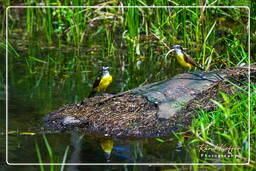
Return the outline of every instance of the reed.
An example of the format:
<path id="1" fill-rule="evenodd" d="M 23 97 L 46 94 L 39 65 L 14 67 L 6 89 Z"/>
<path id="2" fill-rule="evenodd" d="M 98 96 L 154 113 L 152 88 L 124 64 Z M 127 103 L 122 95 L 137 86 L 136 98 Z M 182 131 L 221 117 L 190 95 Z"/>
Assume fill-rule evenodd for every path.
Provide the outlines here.
<path id="1" fill-rule="evenodd" d="M 78 102 L 86 97 L 101 65 L 107 65 L 112 66 L 111 71 L 115 80 L 111 91 L 119 92 L 153 82 L 167 79 L 183 71 L 172 54 L 166 55 L 172 45 L 181 44 L 205 70 L 219 69 L 239 65 L 243 63 L 249 63 L 247 46 L 248 42 L 247 33 L 247 9 L 223 9 L 193 8 L 189 9 L 175 8 L 161 8 L 157 9 L 141 8 L 103 8 L 104 5 L 144 6 L 149 5 L 161 6 L 176 5 L 191 5 L 194 1 L 163 0 L 151 1 L 146 0 L 118 2 L 114 1 L 106 1 L 102 2 L 94 1 L 75 0 L 71 1 L 44 1 L 46 5 L 66 6 L 71 5 L 100 5 L 97 9 L 84 8 L 26 9 L 21 17 L 26 22 L 21 23 L 18 19 L 14 17 L 15 11 L 10 12 L 9 46 L 9 68 L 16 68 L 20 62 L 25 67 L 26 75 L 20 79 L 18 84 L 14 69 L 10 69 L 10 84 L 19 86 L 22 82 L 31 90 L 31 98 L 36 96 L 40 99 L 48 99 L 48 103 L 44 101 L 44 105 L 52 109 L 51 104 L 62 104 Z M 221 101 L 211 101 L 217 105 L 216 111 L 208 112 L 203 110 L 198 112 L 198 117 L 194 119 L 190 131 L 194 137 L 189 143 L 195 146 L 201 143 L 210 143 L 215 145 L 222 143 L 236 147 L 242 147 L 241 156 L 248 156 L 247 128 L 248 108 L 248 97 L 242 87 L 240 92 L 231 96 L 220 92 Z M 45 136 L 44 141 L 51 162 L 55 161 L 52 149 Z M 216 1 L 210 0 L 207 5 L 235 5 L 227 1 Z M 193 162 L 202 162 L 197 151 L 192 148 Z M 43 163 L 43 158 L 39 147 L 36 143 L 36 149 L 39 162 Z M 175 138 L 181 143 L 185 143 L 183 135 L 175 132 Z M 64 94 L 62 100 L 54 100 L 54 93 Z M 251 13 L 255 12 L 255 2 L 244 2 L 252 8 Z M 251 100 L 251 111 L 254 111 L 256 99 L 252 95 Z M 255 31 L 255 16 L 251 16 L 251 29 Z M 26 0 L 25 5 L 38 5 L 39 2 L 33 2 Z M 243 159 L 236 159 L 232 158 L 221 162 L 243 161 Z M 62 161 L 64 163 L 68 155 L 67 148 Z M 251 134 L 256 135 L 255 128 L 252 124 Z M 0 48 L 5 50 L 5 43 L 0 42 Z M 12 2 L 5 0 L 3 5 L 8 6 Z M 158 143 L 163 143 L 167 140 L 157 138 Z M 251 114 L 253 123 L 256 122 L 255 116 Z M 20 39 L 24 39 L 21 44 L 15 44 Z M 252 42 L 251 50 L 255 48 L 256 44 Z M 252 31 L 251 37 L 255 38 L 256 34 Z M 194 166 L 195 171 L 202 166 Z M 0 36 L 4 37 L 6 33 L 2 32 Z M 231 166 L 236 170 L 239 166 Z M 18 40 L 14 33 L 20 36 Z M 4 81 L 0 76 L 2 86 Z M 253 85 L 252 93 L 256 90 Z M 46 169 L 40 165 L 41 170 Z M 251 63 L 256 61 L 252 58 Z M 44 86 L 47 90 L 42 91 Z M 205 0 L 199 3 L 204 4 Z M 256 169 L 252 164 L 251 168 Z M 238 6 L 238 2 L 233 2 Z M 23 32 L 18 32 L 19 28 Z"/>
<path id="2" fill-rule="evenodd" d="M 61 163 L 61 165 L 59 166 L 53 165 L 49 165 L 49 169 L 46 169 L 47 170 L 52 170 L 50 171 L 59 170 L 63 171 L 64 169 L 65 164 L 67 159 L 69 148 L 69 146 L 66 147 L 63 157 L 62 161 L 58 161 L 54 160 L 54 158 L 58 158 L 60 157 L 55 157 L 51 147 L 46 136 L 44 134 L 43 136 L 44 144 L 45 144 L 49 157 L 50 162 L 45 162 L 43 161 L 43 157 L 39 146 L 37 142 L 35 142 L 35 147 L 38 159 L 40 164 L 41 164 L 43 165 L 39 165 L 41 171 L 44 171 L 45 169 L 44 163 Z"/>
<path id="3" fill-rule="evenodd" d="M 220 92 L 220 96 L 222 97 L 222 101 L 210 100 L 217 105 L 217 109 L 214 112 L 200 111 L 198 116 L 195 118 L 191 127 L 191 131 L 196 138 L 191 139 L 191 144 L 194 144 L 196 146 L 204 144 L 205 145 L 212 148 L 219 147 L 224 144 L 226 146 L 240 149 L 228 154 L 234 155 L 229 158 L 222 158 L 220 162 L 238 163 L 242 163 L 246 162 L 249 154 L 249 144 L 248 137 L 249 139 L 248 129 L 249 129 L 248 125 L 249 107 L 251 108 L 251 122 L 254 123 L 256 118 L 254 115 L 255 111 L 252 110 L 252 106 L 256 100 L 253 95 L 250 99 L 252 103 L 248 107 L 248 95 L 247 90 L 237 85 L 237 87 L 245 91 L 240 91 L 232 95 L 228 95 L 224 93 Z M 251 136 L 255 134 L 255 126 L 251 126 Z M 256 88 L 254 84 L 251 84 L 251 93 L 253 93 Z M 197 151 L 193 157 L 197 157 L 201 155 Z M 255 155 L 255 149 L 250 153 Z M 255 163 L 251 155 L 251 162 Z M 238 166 L 234 166 L 233 169 L 238 169 Z M 250 166 L 246 169 L 250 170 Z M 238 154 L 238 157 L 233 156 Z M 220 154 L 224 154 L 221 151 Z M 217 159 L 212 159 L 213 161 Z"/>

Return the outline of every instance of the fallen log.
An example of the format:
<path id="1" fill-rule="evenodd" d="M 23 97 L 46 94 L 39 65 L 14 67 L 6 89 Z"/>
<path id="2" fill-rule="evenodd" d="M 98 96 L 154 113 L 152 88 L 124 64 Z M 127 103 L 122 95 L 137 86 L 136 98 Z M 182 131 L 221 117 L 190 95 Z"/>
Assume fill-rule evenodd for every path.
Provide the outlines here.
<path id="1" fill-rule="evenodd" d="M 47 115 L 45 122 L 46 128 L 63 131 L 78 129 L 83 131 L 105 135 L 106 134 L 114 136 L 131 137 L 147 137 L 168 135 L 171 132 L 180 129 L 187 129 L 191 122 L 191 118 L 196 114 L 196 109 L 214 110 L 216 106 L 209 99 L 215 99 L 219 97 L 219 90 L 228 94 L 234 93 L 238 89 L 231 82 L 239 85 L 243 82 L 248 82 L 249 73 L 255 82 L 256 65 L 251 65 L 250 68 L 246 67 L 235 67 L 222 70 L 206 71 L 197 71 L 180 74 L 169 80 L 157 82 L 114 95 L 107 94 L 86 99 L 80 103 L 67 105 Z"/>

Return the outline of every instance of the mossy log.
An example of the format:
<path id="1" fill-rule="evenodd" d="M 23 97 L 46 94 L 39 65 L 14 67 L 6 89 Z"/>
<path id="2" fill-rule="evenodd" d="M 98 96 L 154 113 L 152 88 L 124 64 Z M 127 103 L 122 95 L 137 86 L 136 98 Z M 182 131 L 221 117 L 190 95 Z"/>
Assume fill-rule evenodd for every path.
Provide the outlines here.
<path id="1" fill-rule="evenodd" d="M 168 135 L 172 131 L 179 129 L 187 129 L 191 122 L 191 118 L 195 116 L 197 109 L 212 110 L 216 107 L 209 99 L 215 99 L 219 97 L 219 91 L 231 94 L 238 90 L 231 82 L 242 86 L 241 82 L 248 82 L 249 70 L 252 78 L 255 82 L 255 77 L 256 69 L 255 65 L 251 65 L 250 70 L 246 67 L 235 67 L 222 70 L 206 71 L 196 71 L 177 75 L 169 80 L 153 83 L 124 92 L 115 95 L 105 94 L 101 96 L 96 96 L 85 100 L 77 104 L 67 105 L 49 114 L 45 119 L 46 127 L 59 131 L 67 130 L 71 131 L 77 129 L 83 131 L 105 135 L 128 137 L 148 137 Z"/>

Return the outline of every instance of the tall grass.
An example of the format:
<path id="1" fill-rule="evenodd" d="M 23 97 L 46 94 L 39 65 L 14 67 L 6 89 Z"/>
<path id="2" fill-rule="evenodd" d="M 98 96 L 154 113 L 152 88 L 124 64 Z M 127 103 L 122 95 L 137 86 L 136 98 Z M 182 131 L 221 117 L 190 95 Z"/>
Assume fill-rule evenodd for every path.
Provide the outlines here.
<path id="1" fill-rule="evenodd" d="M 26 24 L 22 25 L 16 25 L 17 21 L 10 19 L 10 40 L 16 38 L 13 34 L 18 29 L 24 30 L 20 37 L 24 37 L 29 43 L 24 42 L 23 46 L 28 48 L 23 55 L 25 57 L 18 60 L 26 64 L 28 73 L 32 81 L 36 81 L 33 89 L 36 89 L 43 81 L 51 79 L 52 84 L 56 85 L 60 83 L 67 84 L 70 80 L 77 85 L 81 85 L 81 80 L 85 88 L 79 88 L 81 98 L 85 97 L 101 65 L 106 65 L 113 67 L 114 77 L 121 82 L 115 88 L 115 92 L 126 90 L 155 81 L 166 79 L 179 73 L 182 68 L 177 62 L 173 54 L 167 54 L 171 46 L 175 44 L 181 44 L 184 48 L 205 70 L 209 70 L 237 65 L 248 62 L 247 45 L 246 9 L 211 9 L 205 8 L 203 13 L 200 8 L 191 8 L 187 9 L 177 8 L 161 8 L 157 9 L 143 8 L 108 8 L 100 7 L 98 8 L 84 8 L 24 9 L 24 13 L 20 12 L 26 20 Z M 155 1 L 154 3 L 145 1 L 127 1 L 122 5 L 133 6 L 138 5 L 142 6 L 149 5 L 174 5 L 168 1 Z M 87 3 L 91 5 L 121 5 L 115 2 L 106 2 L 99 4 L 88 1 Z M 70 5 L 69 1 L 55 3 L 47 1 L 48 5 Z M 80 79 L 71 80 L 80 72 Z M 23 49 L 16 45 L 14 49 L 18 48 L 18 51 L 24 52 Z M 83 2 L 75 0 L 74 4 L 81 5 Z M 10 9 L 10 15 L 12 16 L 16 13 Z M 29 0 L 27 4 L 33 5 Z"/>
<path id="2" fill-rule="evenodd" d="M 43 157 L 39 146 L 37 142 L 35 142 L 35 147 L 37 154 L 38 160 L 41 165 L 40 166 L 40 170 L 43 171 L 45 170 L 45 168 L 43 164 L 46 163 L 62 163 L 61 167 L 59 169 L 59 166 L 56 167 L 55 165 L 50 165 L 50 166 L 49 170 L 53 171 L 58 169 L 59 170 L 63 171 L 64 169 L 65 164 L 67 157 L 69 149 L 69 147 L 68 145 L 65 151 L 63 156 L 63 160 L 61 161 L 56 161 L 54 160 L 55 156 L 54 155 L 51 147 L 45 135 L 43 135 L 44 144 L 45 144 L 49 157 L 49 162 L 45 161 L 44 163 L 43 158 Z M 48 170 L 47 168 L 46 170 Z"/>
<path id="3" fill-rule="evenodd" d="M 155 48 L 149 46 L 145 46 L 144 37 L 153 37 L 157 36 L 161 41 L 156 42 L 152 41 L 147 43 L 160 48 L 163 55 L 168 52 L 168 48 L 164 47 L 163 42 L 168 46 L 176 44 L 181 44 L 195 59 L 199 63 L 206 69 L 234 66 L 247 61 L 247 41 L 246 37 L 247 33 L 247 23 L 240 18 L 246 18 L 246 9 L 204 9 L 203 11 L 198 8 L 185 9 L 172 9 L 166 8 L 156 9 L 130 8 L 125 8 L 123 13 L 116 9 L 112 8 L 107 9 L 103 7 L 98 9 L 80 8 L 32 9 L 34 8 L 25 9 L 26 13 L 26 31 L 29 39 L 44 39 L 50 46 L 54 45 L 60 48 L 66 43 L 79 49 L 84 46 L 90 47 L 87 41 L 100 40 L 100 36 L 106 36 L 102 45 L 103 58 L 108 58 L 115 55 L 118 48 L 114 43 L 117 39 L 116 32 L 122 32 L 118 35 L 119 43 L 123 44 L 122 47 L 129 49 L 129 54 L 128 58 L 130 69 L 134 67 L 142 55 L 144 59 L 150 50 Z M 147 1 L 129 1 L 123 4 L 128 6 L 143 5 L 148 5 Z M 154 5 L 172 5 L 165 1 L 156 1 Z M 72 2 L 77 5 L 83 4 L 81 0 Z M 66 2 L 62 3 L 58 2 L 58 6 L 67 5 Z M 41 31 L 45 34 L 38 35 Z M 28 6 L 31 1 L 27 1 Z M 124 39 L 120 39 L 122 35 Z"/>
<path id="4" fill-rule="evenodd" d="M 220 96 L 219 100 L 211 100 L 216 106 L 216 110 L 210 112 L 203 109 L 195 116 L 188 131 L 184 132 L 173 133 L 179 142 L 183 144 L 184 148 L 189 149 L 191 153 L 193 163 L 247 163 L 250 155 L 250 164 L 242 166 L 236 165 L 227 167 L 209 166 L 209 169 L 214 169 L 221 168 L 221 170 L 255 170 L 256 162 L 255 158 L 256 152 L 256 144 L 255 142 L 256 128 L 254 123 L 256 122 L 255 109 L 256 98 L 255 94 L 256 86 L 253 82 L 251 85 L 251 89 L 250 104 L 248 104 L 249 100 L 247 83 L 244 83 L 243 87 L 236 85 L 238 91 L 232 95 L 228 95 L 220 91 Z M 165 140 L 160 138 L 156 138 L 157 142 L 163 143 L 171 140 Z M 223 148 L 232 148 L 235 150 L 228 151 L 227 149 L 223 151 L 217 150 Z M 193 166 L 194 170 L 201 168 L 205 168 L 205 166 Z M 249 126 L 249 115 L 250 117 L 250 128 Z M 208 157 L 204 155 L 213 155 Z M 217 155 L 222 155 L 222 157 L 218 157 Z M 249 128 L 251 133 L 249 135 Z M 249 107 L 250 109 L 250 116 L 249 113 Z"/>
<path id="5" fill-rule="evenodd" d="M 163 60 L 172 45 L 181 44 L 194 59 L 207 70 L 239 65 L 243 63 L 248 63 L 247 44 L 247 9 L 207 9 L 193 8 L 189 9 L 175 8 L 171 9 L 167 8 L 154 9 L 144 8 L 103 8 L 104 5 L 116 5 L 139 6 L 153 5 L 157 6 L 178 5 L 191 5 L 194 1 L 163 0 L 151 1 L 146 0 L 118 2 L 114 1 L 107 1 L 103 2 L 78 0 L 66 1 L 44 1 L 46 5 L 66 6 L 71 5 L 97 5 L 102 6 L 95 9 L 85 8 L 25 9 L 20 18 L 27 22 L 22 22 L 14 17 L 16 12 L 11 8 L 9 20 L 10 27 L 9 34 L 9 40 L 10 68 L 16 68 L 18 62 L 26 65 L 27 74 L 22 80 L 16 81 L 21 74 L 15 77 L 15 69 L 10 70 L 12 76 L 10 78 L 13 85 L 22 83 L 31 89 L 31 96 L 37 94 L 40 98 L 49 100 L 51 105 L 55 94 L 66 94 L 65 98 L 70 102 L 74 100 L 78 101 L 86 96 L 90 86 L 95 78 L 100 65 L 108 65 L 113 66 L 112 71 L 115 79 L 114 84 L 120 92 L 125 90 L 155 81 L 169 78 L 179 72 L 180 67 L 172 54 L 167 55 L 167 60 Z M 223 101 L 213 101 L 218 107 L 216 111 L 211 112 L 201 111 L 197 119 L 193 121 L 191 131 L 195 137 L 190 143 L 196 145 L 203 143 L 216 145 L 222 143 L 236 147 L 243 147 L 240 156 L 248 157 L 248 133 L 243 134 L 247 129 L 247 95 L 242 92 L 232 96 L 221 94 Z M 227 1 L 212 1 L 206 5 L 245 5 L 238 2 L 231 3 Z M 44 141 L 51 162 L 55 161 L 53 152 L 45 136 Z M 35 144 L 39 162 L 43 164 L 43 157 L 38 144 Z M 22 49 L 21 45 L 15 44 L 17 38 L 14 33 L 19 35 L 18 39 L 23 39 L 23 45 L 28 49 Z M 192 150 L 194 162 L 201 161 L 196 150 Z M 255 1 L 245 1 L 246 5 L 253 7 L 251 13 L 255 11 Z M 244 161 L 243 157 L 237 159 L 231 158 L 222 162 Z M 25 5 L 38 5 L 39 2 L 34 2 L 26 0 Z M 50 86 L 46 93 L 42 91 L 42 84 Z M 255 16 L 251 17 L 252 22 L 251 29 L 255 29 Z M 256 99 L 252 96 L 251 107 L 253 112 Z M 8 6 L 12 2 L 5 0 L 3 5 Z M 181 135 L 176 135 L 177 139 L 184 141 Z M 0 47 L 5 50 L 5 43 L 0 43 Z M 251 134 L 256 134 L 253 123 Z M 63 158 L 64 163 L 66 159 L 68 147 Z M 252 123 L 256 121 L 252 113 Z M 253 42 L 251 50 L 256 46 Z M 40 165 L 41 170 L 46 169 Z M 238 170 L 238 165 L 233 167 Z M 23 32 L 18 32 L 19 28 Z M 254 165 L 250 166 L 254 169 Z"/>
<path id="6" fill-rule="evenodd" d="M 251 103 L 248 107 L 248 95 L 247 90 L 238 92 L 233 95 L 228 95 L 224 93 L 220 93 L 222 98 L 222 102 L 213 100 L 211 101 L 217 105 L 217 110 L 211 112 L 201 111 L 198 117 L 194 119 L 191 127 L 191 131 L 196 138 L 192 139 L 190 143 L 196 146 L 204 144 L 208 147 L 215 148 L 221 147 L 223 144 L 227 147 L 231 147 L 239 149 L 229 153 L 233 157 L 226 157 L 218 159 L 215 158 L 207 160 L 212 161 L 219 161 L 225 163 L 247 163 L 249 155 L 249 148 L 250 148 L 250 152 L 251 164 L 249 167 L 243 167 L 249 170 L 255 169 L 255 145 L 253 138 L 255 134 L 255 126 L 254 124 L 256 121 L 254 106 L 256 100 L 254 95 L 256 88 L 255 84 L 251 84 L 251 94 L 250 99 Z M 249 108 L 250 106 L 251 116 L 250 114 L 251 122 L 250 133 L 252 145 L 249 147 L 249 137 L 248 126 Z M 197 151 L 193 156 L 193 157 L 203 160 L 200 156 L 200 152 Z M 240 166 L 233 166 L 233 169 L 238 169 Z M 218 153 L 216 149 L 215 154 L 223 154 L 223 152 Z M 228 154 L 226 150 L 225 154 Z M 234 157 L 235 154 L 238 157 Z"/>

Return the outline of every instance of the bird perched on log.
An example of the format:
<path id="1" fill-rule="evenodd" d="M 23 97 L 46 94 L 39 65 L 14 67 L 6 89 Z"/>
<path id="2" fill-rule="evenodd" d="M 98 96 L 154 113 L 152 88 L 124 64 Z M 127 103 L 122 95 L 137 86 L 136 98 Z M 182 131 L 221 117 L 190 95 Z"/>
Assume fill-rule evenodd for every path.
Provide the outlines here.
<path id="1" fill-rule="evenodd" d="M 102 71 L 99 77 L 98 76 L 93 85 L 93 87 L 91 93 L 90 92 L 89 97 L 91 97 L 95 95 L 97 91 L 98 92 L 101 91 L 105 91 L 107 88 L 112 82 L 112 77 L 109 72 L 109 67 L 104 67 L 103 65 L 102 70 Z"/>
<path id="2" fill-rule="evenodd" d="M 173 45 L 175 46 L 171 47 L 171 49 L 175 50 L 176 54 L 176 57 L 180 65 L 184 66 L 182 67 L 186 67 L 190 69 L 193 67 L 193 66 L 198 68 L 202 70 L 205 70 L 197 64 L 190 55 L 187 54 L 183 49 L 181 45 Z"/>

